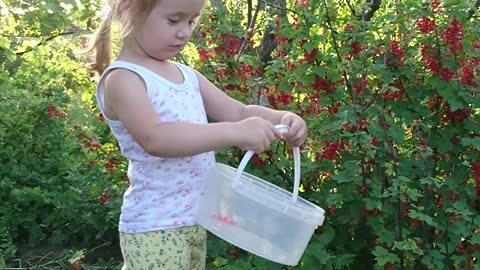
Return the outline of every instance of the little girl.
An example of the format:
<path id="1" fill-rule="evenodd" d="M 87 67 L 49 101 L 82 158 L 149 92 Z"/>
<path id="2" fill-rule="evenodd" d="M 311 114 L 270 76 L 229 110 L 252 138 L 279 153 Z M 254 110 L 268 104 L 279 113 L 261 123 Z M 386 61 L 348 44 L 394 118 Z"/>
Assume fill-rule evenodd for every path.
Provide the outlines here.
<path id="1" fill-rule="evenodd" d="M 274 139 L 281 138 L 294 146 L 299 146 L 305 141 L 307 130 L 304 120 L 296 114 L 254 105 L 245 105 L 231 98 L 217 88 L 198 72 L 182 64 L 171 61 L 185 46 L 205 4 L 205 0 L 108 0 L 110 13 L 101 25 L 92 41 L 90 52 L 95 60 L 88 66 L 101 75 L 96 91 L 98 105 L 118 142 L 123 154 L 129 160 L 128 175 L 131 184 L 124 195 L 119 226 L 121 247 L 124 260 L 123 270 L 162 269 L 168 270 L 185 269 L 204 269 L 206 256 L 206 230 L 196 225 L 195 214 L 199 198 L 206 189 L 206 172 L 215 164 L 214 151 L 224 148 L 233 147 L 261 152 L 268 148 Z M 113 22 L 119 22 L 122 30 L 122 46 L 116 61 L 110 64 L 110 27 Z M 273 126 L 280 123 L 290 126 L 289 133 L 281 135 Z M 207 115 L 216 122 L 207 123 Z"/>

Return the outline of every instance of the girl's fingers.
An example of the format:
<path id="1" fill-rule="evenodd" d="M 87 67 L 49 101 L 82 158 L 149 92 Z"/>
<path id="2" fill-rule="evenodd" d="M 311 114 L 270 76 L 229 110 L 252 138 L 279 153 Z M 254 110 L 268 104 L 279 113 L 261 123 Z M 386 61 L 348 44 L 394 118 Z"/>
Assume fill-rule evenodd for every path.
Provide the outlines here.
<path id="1" fill-rule="evenodd" d="M 294 146 L 300 146 L 305 140 L 306 134 L 306 130 L 303 128 L 298 131 L 294 133 L 290 134 L 289 135 L 287 139 L 286 137 L 286 141 L 290 144 Z"/>

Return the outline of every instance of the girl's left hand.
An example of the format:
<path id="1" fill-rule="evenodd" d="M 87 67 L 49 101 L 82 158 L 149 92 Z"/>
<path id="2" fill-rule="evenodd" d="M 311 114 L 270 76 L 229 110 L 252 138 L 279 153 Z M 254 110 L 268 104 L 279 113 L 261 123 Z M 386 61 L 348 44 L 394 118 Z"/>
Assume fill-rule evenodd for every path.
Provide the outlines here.
<path id="1" fill-rule="evenodd" d="M 283 139 L 292 146 L 301 146 L 305 142 L 307 135 L 307 127 L 306 123 L 299 115 L 289 112 L 281 118 L 281 124 L 289 126 L 289 132 L 283 136 Z"/>

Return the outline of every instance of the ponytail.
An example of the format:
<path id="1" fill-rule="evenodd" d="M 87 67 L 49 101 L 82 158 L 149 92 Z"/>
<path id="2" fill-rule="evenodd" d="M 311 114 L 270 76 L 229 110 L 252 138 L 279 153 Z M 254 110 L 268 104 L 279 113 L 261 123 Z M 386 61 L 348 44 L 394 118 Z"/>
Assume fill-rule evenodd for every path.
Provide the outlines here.
<path id="1" fill-rule="evenodd" d="M 98 74 L 102 74 L 106 69 L 109 65 L 111 60 L 111 51 L 112 43 L 111 32 L 113 17 L 111 11 L 101 24 L 95 33 L 90 39 L 86 49 L 85 54 L 87 57 L 87 69 L 97 72 Z"/>
<path id="2" fill-rule="evenodd" d="M 154 7 L 158 0 L 152 0 L 132 1 L 129 6 L 121 6 L 126 3 L 126 1 L 114 0 L 108 0 L 107 2 L 109 10 L 108 14 L 95 33 L 89 40 L 85 50 L 83 54 L 86 56 L 87 65 L 87 69 L 102 74 L 110 64 L 112 51 L 112 24 L 116 22 L 120 23 L 120 31 L 122 39 L 126 37 L 139 25 L 143 22 L 143 18 L 145 18 Z"/>

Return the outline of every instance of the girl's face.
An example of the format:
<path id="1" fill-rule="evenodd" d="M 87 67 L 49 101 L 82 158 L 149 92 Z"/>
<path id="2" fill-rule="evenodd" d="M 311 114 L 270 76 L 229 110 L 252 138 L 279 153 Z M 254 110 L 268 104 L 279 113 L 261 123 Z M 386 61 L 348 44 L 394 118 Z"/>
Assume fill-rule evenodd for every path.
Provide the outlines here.
<path id="1" fill-rule="evenodd" d="M 166 60 L 175 56 L 183 49 L 190 38 L 194 27 L 206 0 L 161 0 L 149 14 L 142 24 L 137 29 L 133 31 L 132 35 L 135 39 L 139 47 L 150 57 L 160 60 Z"/>

